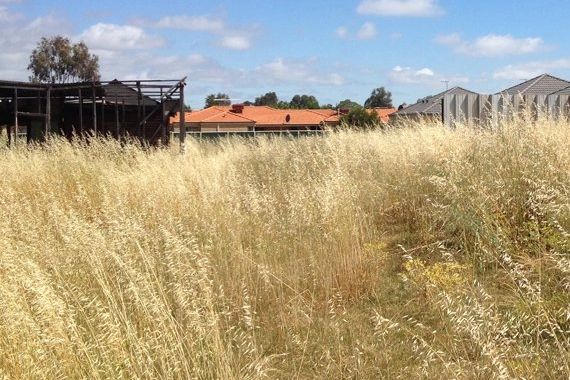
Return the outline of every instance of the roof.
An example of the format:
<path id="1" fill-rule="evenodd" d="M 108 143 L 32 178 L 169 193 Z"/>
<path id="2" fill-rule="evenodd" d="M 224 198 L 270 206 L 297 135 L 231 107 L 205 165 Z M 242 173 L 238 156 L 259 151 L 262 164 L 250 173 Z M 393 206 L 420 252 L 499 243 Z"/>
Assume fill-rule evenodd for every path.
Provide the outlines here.
<path id="1" fill-rule="evenodd" d="M 543 74 L 541 75 L 499 92 L 498 94 L 518 95 L 517 94 L 523 95 L 527 94 L 532 95 L 546 95 L 554 93 L 570 86 L 570 82 L 553 76 L 548 74 Z"/>
<path id="2" fill-rule="evenodd" d="M 376 107 L 372 109 L 378 114 L 378 116 L 379 120 L 384 123 L 387 123 L 389 120 L 389 116 L 397 111 L 395 108 L 391 107 Z"/>
<path id="3" fill-rule="evenodd" d="M 138 105 L 138 92 L 136 89 L 129 86 L 121 82 L 115 79 L 102 87 L 104 91 L 105 96 L 105 100 L 109 102 L 114 103 L 116 98 L 117 103 L 124 104 L 129 106 Z M 155 106 L 159 103 L 155 100 L 143 94 L 142 95 L 140 104 L 146 106 Z"/>
<path id="4" fill-rule="evenodd" d="M 570 86 L 569 86 L 562 89 L 551 94 L 549 95 L 570 95 Z"/>
<path id="5" fill-rule="evenodd" d="M 450 89 L 438 94 L 428 97 L 417 103 L 411 105 L 401 110 L 395 112 L 392 114 L 399 115 L 422 114 L 440 115 L 442 112 L 442 105 L 441 101 L 445 95 L 451 94 L 460 95 L 469 94 L 473 94 L 477 95 L 477 93 L 465 89 L 460 87 L 454 87 Z"/>
<path id="6" fill-rule="evenodd" d="M 278 109 L 267 106 L 244 106 L 241 113 L 232 112 L 232 106 L 214 106 L 198 111 L 185 113 L 185 122 L 190 123 L 222 123 L 251 122 L 256 125 L 269 126 L 300 125 L 319 125 L 323 123 L 335 123 L 339 121 L 338 111 L 330 109 Z M 171 123 L 180 123 L 180 118 L 178 113 L 171 118 Z"/>

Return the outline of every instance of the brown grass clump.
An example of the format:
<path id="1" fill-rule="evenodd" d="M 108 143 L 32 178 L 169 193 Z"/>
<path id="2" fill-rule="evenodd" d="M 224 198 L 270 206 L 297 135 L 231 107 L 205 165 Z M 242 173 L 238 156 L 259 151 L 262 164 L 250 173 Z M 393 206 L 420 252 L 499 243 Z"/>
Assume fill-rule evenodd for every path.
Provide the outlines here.
<path id="1" fill-rule="evenodd" d="M 227 139 L 207 143 L 191 142 L 185 157 L 172 150 L 147 150 L 103 140 L 74 145 L 58 140 L 36 148 L 0 149 L 0 379 L 88 378 L 109 379 L 405 378 L 516 378 L 557 379 L 570 377 L 570 124 L 544 120 L 533 125 L 517 120 L 495 131 L 423 125 L 390 131 L 338 132 L 321 138 Z"/>

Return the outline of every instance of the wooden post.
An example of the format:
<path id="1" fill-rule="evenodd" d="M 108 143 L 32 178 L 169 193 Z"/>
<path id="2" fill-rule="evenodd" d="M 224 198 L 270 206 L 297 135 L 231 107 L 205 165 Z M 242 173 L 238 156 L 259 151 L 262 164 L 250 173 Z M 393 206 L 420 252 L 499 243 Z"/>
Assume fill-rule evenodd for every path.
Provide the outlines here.
<path id="1" fill-rule="evenodd" d="M 180 151 L 181 155 L 186 153 L 186 147 L 185 143 L 186 135 L 185 116 L 184 95 L 184 83 L 180 81 L 180 88 L 179 86 L 180 96 L 180 119 L 179 117 L 180 125 L 179 129 Z"/>
<path id="2" fill-rule="evenodd" d="M 97 122 L 96 103 L 96 95 L 95 86 L 96 85 L 92 84 L 92 104 L 93 126 L 93 130 L 94 136 L 97 136 Z"/>
<path id="3" fill-rule="evenodd" d="M 119 118 L 118 99 L 117 94 L 115 97 L 115 115 L 116 133 L 117 139 L 121 138 L 120 137 L 120 129 Z"/>
<path id="4" fill-rule="evenodd" d="M 101 114 L 101 129 L 100 127 L 101 133 L 106 134 L 107 132 L 107 130 L 105 126 L 105 97 L 102 97 Z"/>
<path id="5" fill-rule="evenodd" d="M 15 145 L 17 141 L 19 128 L 18 112 L 18 92 L 17 87 L 14 91 L 14 101 L 13 99 L 14 105 L 14 124 L 13 139 L 11 139 L 10 144 L 14 144 Z"/>
<path id="6" fill-rule="evenodd" d="M 162 108 L 161 127 L 161 135 L 162 145 L 165 146 L 167 145 L 167 137 L 166 124 L 165 115 L 166 111 L 165 106 L 165 99 L 163 99 L 163 90 L 161 87 L 160 92 L 160 96 Z"/>
<path id="7" fill-rule="evenodd" d="M 136 82 L 138 96 L 137 97 L 137 125 L 136 132 L 138 136 L 137 136 L 140 140 L 142 136 L 141 125 L 141 88 L 140 81 Z"/>
<path id="8" fill-rule="evenodd" d="M 126 116 L 125 107 L 125 102 L 123 98 L 122 103 L 122 119 L 121 123 L 122 127 L 122 136 L 124 136 L 126 135 L 125 120 Z"/>
<path id="9" fill-rule="evenodd" d="M 81 136 L 83 133 L 83 104 L 82 89 L 79 89 L 79 132 Z"/>
<path id="10" fill-rule="evenodd" d="M 51 130 L 51 87 L 48 86 L 48 87 L 46 91 L 46 105 L 45 126 L 45 140 L 47 141 L 49 137 Z"/>

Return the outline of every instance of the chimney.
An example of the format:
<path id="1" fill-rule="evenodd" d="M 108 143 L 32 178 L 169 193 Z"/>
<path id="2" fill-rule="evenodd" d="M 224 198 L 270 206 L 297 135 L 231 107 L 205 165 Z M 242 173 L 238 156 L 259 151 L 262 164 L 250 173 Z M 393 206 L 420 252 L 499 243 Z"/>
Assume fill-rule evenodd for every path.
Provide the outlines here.
<path id="1" fill-rule="evenodd" d="M 242 104 L 233 104 L 231 110 L 231 112 L 240 114 L 243 113 L 244 105 Z"/>

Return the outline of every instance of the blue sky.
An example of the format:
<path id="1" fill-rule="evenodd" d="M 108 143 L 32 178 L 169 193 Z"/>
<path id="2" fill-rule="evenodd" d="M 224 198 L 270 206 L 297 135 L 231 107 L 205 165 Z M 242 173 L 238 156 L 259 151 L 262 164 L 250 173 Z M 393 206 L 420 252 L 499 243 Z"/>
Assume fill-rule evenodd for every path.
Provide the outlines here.
<path id="1" fill-rule="evenodd" d="M 26 67 L 29 54 L 41 36 L 65 34 L 75 41 L 84 40 L 99 57 L 103 79 L 176 78 L 188 75 L 188 103 L 198 109 L 209 92 L 226 92 L 235 100 L 251 100 L 267 91 L 275 91 L 281 99 L 288 100 L 295 94 L 313 94 L 323 103 L 333 103 L 348 98 L 362 103 L 375 87 L 384 86 L 393 93 L 394 103 L 413 102 L 418 98 L 445 90 L 444 81 L 476 91 L 490 93 L 545 72 L 570 79 L 570 44 L 565 35 L 570 2 L 566 0 L 523 0 L 481 1 L 435 0 L 255 1 L 251 0 L 231 1 L 210 0 L 128 1 L 115 0 L 81 1 L 0 0 L 0 79 L 27 79 Z"/>

